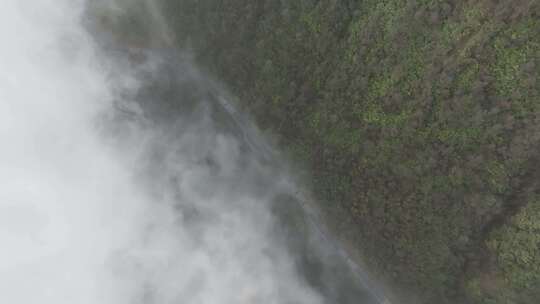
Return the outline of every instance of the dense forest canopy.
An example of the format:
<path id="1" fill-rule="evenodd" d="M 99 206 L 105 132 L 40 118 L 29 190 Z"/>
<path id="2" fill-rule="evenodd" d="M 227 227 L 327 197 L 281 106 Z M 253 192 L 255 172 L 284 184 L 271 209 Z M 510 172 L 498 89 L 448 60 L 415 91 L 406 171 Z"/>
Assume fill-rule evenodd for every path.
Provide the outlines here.
<path id="1" fill-rule="evenodd" d="M 241 106 L 255 116 L 260 126 L 279 137 L 280 144 L 302 167 L 307 168 L 313 190 L 334 231 L 357 251 L 381 281 L 387 282 L 400 297 L 410 298 L 411 303 L 535 303 L 540 295 L 540 173 L 538 169 L 540 153 L 540 3 L 533 0 L 500 1 L 396 0 L 328 1 L 307 0 L 289 1 L 263 0 L 162 0 L 161 4 L 177 42 L 183 47 L 193 50 L 198 62 L 210 72 L 226 82 Z"/>

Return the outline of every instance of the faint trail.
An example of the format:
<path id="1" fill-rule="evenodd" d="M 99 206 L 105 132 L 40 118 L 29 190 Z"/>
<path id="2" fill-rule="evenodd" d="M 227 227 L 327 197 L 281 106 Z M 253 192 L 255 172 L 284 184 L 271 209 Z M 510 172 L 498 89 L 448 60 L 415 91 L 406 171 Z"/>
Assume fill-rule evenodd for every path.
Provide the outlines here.
<path id="1" fill-rule="evenodd" d="M 304 211 L 310 227 L 316 231 L 317 235 L 337 253 L 341 258 L 345 260 L 354 273 L 361 284 L 367 287 L 372 296 L 375 297 L 380 304 L 392 304 L 389 298 L 385 297 L 385 292 L 381 289 L 370 279 L 369 275 L 357 262 L 352 259 L 335 238 L 331 237 L 329 232 L 322 226 L 323 221 L 320 214 L 311 204 L 313 200 L 304 190 L 300 189 L 292 181 L 288 180 L 283 183 L 284 188 L 288 189 L 288 193 L 295 197 L 301 208 Z M 266 159 L 271 159 L 275 153 L 269 145 L 257 139 L 250 130 L 254 130 L 254 126 L 238 112 L 232 104 L 226 100 L 224 96 L 219 96 L 217 99 L 222 108 L 228 113 L 238 126 L 242 133 L 242 137 L 252 150 L 256 151 L 262 155 Z"/>

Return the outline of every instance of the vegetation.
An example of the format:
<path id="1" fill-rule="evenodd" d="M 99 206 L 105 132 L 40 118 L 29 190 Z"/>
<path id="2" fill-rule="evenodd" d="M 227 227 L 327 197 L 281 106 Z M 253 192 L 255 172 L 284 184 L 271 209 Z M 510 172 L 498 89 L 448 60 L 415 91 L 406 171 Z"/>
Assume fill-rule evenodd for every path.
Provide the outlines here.
<path id="1" fill-rule="evenodd" d="M 254 114 L 260 126 L 279 134 L 281 145 L 310 168 L 314 191 L 336 232 L 357 248 L 368 260 L 374 273 L 380 273 L 401 296 L 418 295 L 414 303 L 534 303 L 540 294 L 540 223 L 538 162 L 540 143 L 540 4 L 533 0 L 498 1 L 480 0 L 384 0 L 340 1 L 162 0 L 180 44 L 193 49 L 200 63 L 226 82 L 247 110 Z"/>

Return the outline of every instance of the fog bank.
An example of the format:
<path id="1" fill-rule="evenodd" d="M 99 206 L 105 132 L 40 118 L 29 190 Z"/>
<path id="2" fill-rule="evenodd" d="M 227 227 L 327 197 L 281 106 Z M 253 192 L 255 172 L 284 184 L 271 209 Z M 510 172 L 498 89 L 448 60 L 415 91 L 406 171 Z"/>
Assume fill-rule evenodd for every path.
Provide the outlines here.
<path id="1" fill-rule="evenodd" d="M 2 44 L 0 51 L 0 242 L 0 302 L 19 304 L 42 303 L 46 304 L 81 303 L 95 304 L 170 303 L 202 304 L 253 303 L 352 303 L 369 298 L 340 263 L 321 261 L 337 257 L 321 244 L 294 198 L 295 187 L 281 162 L 276 162 L 270 148 L 262 140 L 252 139 L 258 133 L 235 114 L 222 91 L 193 67 L 189 60 L 173 48 L 164 48 L 171 38 L 153 13 L 149 13 L 152 29 L 157 25 L 161 37 L 144 47 L 103 32 L 87 33 L 88 17 L 84 1 L 52 0 L 19 1 L 5 0 L 0 21 Z M 120 6 L 106 9 L 126 9 Z"/>

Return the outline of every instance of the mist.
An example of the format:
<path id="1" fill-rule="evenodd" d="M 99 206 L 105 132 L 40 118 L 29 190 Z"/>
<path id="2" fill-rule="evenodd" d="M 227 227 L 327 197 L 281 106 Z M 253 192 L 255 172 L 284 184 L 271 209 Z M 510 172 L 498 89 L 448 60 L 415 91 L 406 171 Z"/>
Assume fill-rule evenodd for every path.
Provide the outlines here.
<path id="1" fill-rule="evenodd" d="M 373 299 L 355 278 L 346 261 L 340 261 L 333 247 L 321 245 L 324 241 L 295 195 L 299 191 L 290 175 L 289 168 L 246 117 L 235 110 L 226 91 L 199 71 L 186 53 L 172 46 L 172 36 L 152 6 L 143 6 L 148 12 L 147 35 L 152 36 L 144 46 L 105 30 L 107 22 L 92 19 L 85 1 L 51 0 L 20 1 L 4 0 L 0 21 L 2 44 L 0 51 L 0 250 L 0 302 L 18 304 L 43 303 L 117 304 L 156 303 L 214 304 L 239 303 L 372 303 Z M 106 9 L 113 17 L 129 8 L 124 2 L 110 2 Z"/>

